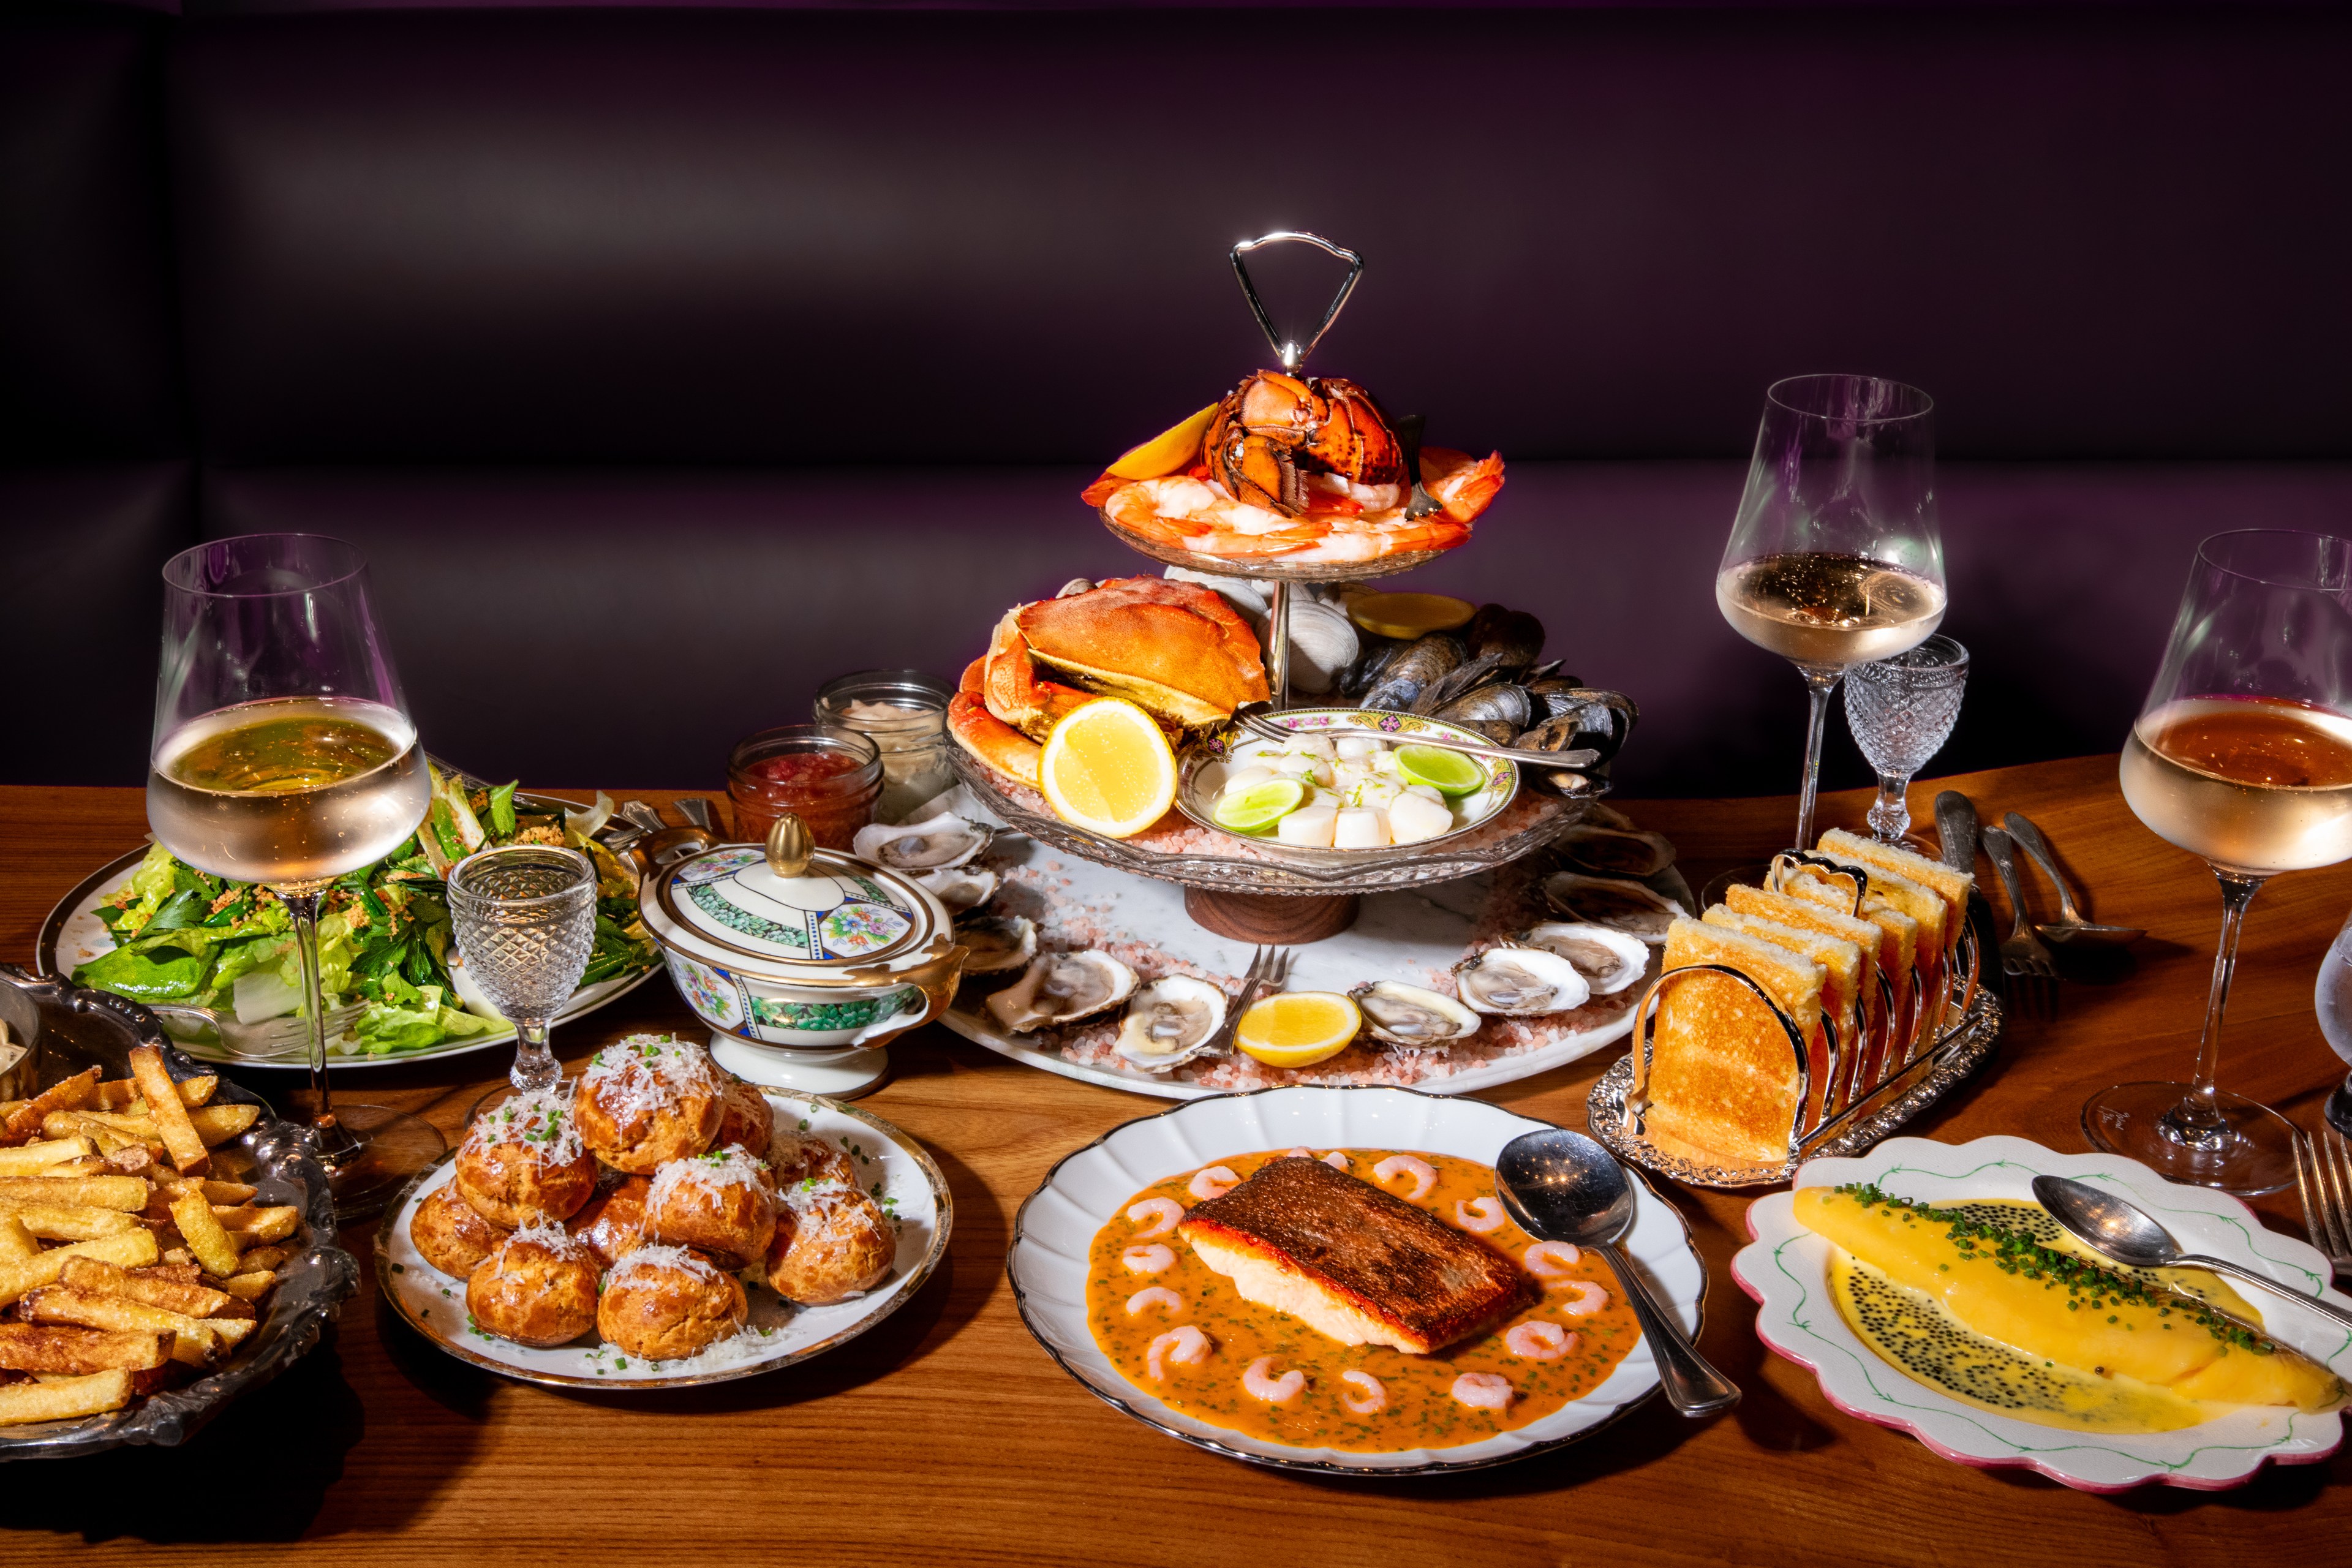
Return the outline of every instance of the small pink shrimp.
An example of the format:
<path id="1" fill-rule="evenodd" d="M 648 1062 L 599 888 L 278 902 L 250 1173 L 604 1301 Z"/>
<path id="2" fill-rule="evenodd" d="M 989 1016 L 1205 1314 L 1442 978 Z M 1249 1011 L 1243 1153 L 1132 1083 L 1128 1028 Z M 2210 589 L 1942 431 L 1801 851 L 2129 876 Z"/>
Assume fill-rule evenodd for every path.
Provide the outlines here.
<path id="1" fill-rule="evenodd" d="M 1212 1343 L 1207 1335 L 1195 1326 L 1184 1325 L 1157 1336 L 1147 1346 L 1147 1363 L 1150 1376 L 1155 1381 L 1165 1381 L 1168 1364 L 1186 1367 L 1199 1365 L 1209 1354 Z"/>
<path id="2" fill-rule="evenodd" d="M 1361 1394 L 1343 1389 L 1340 1399 L 1349 1411 L 1359 1415 L 1367 1415 L 1380 1413 L 1387 1407 L 1388 1401 L 1384 1387 L 1377 1378 L 1363 1371 L 1351 1369 L 1341 1373 L 1342 1383 L 1363 1390 Z"/>
<path id="3" fill-rule="evenodd" d="M 1129 1221 L 1139 1225 L 1149 1221 L 1153 1222 L 1151 1228 L 1139 1231 L 1135 1239 L 1143 1240 L 1172 1232 L 1183 1215 L 1183 1206 L 1171 1198 L 1159 1197 L 1141 1201 L 1130 1206 L 1125 1213 Z"/>
<path id="4" fill-rule="evenodd" d="M 1498 1374 L 1485 1373 L 1465 1373 L 1455 1379 L 1451 1387 L 1452 1397 L 1470 1408 L 1500 1411 L 1507 1409 L 1514 1395 L 1514 1391 L 1507 1379 Z"/>
<path id="5" fill-rule="evenodd" d="M 1177 1292 L 1164 1287 L 1151 1286 L 1129 1297 L 1126 1304 L 1126 1311 L 1130 1317 L 1139 1315 L 1148 1308 L 1156 1305 L 1163 1307 L 1171 1312 L 1181 1311 L 1186 1303 Z"/>
<path id="6" fill-rule="evenodd" d="M 1529 1321 L 1514 1326 L 1505 1334 L 1505 1344 L 1511 1353 L 1531 1360 L 1546 1362 L 1559 1360 L 1577 1346 L 1580 1336 L 1548 1321 Z"/>
<path id="7" fill-rule="evenodd" d="M 1170 1247 L 1162 1244 L 1153 1243 L 1128 1247 L 1121 1255 L 1121 1261 L 1130 1272 L 1150 1274 L 1159 1272 L 1171 1266 L 1175 1260 L 1175 1255 Z"/>
<path id="8" fill-rule="evenodd" d="M 1550 1241 L 1539 1241 L 1528 1247 L 1522 1256 L 1523 1265 L 1549 1289 L 1563 1288 L 1569 1281 L 1569 1269 L 1580 1259 L 1580 1250 L 1573 1245 Z"/>
<path id="9" fill-rule="evenodd" d="M 1282 1158 L 1313 1158 L 1312 1151 L 1305 1146 L 1297 1146 L 1286 1152 Z"/>
<path id="10" fill-rule="evenodd" d="M 1323 1163 L 1343 1173 L 1350 1171 L 1350 1163 L 1343 1152 L 1335 1149 L 1322 1156 Z"/>
<path id="11" fill-rule="evenodd" d="M 1254 1361 L 1245 1371 L 1242 1381 L 1244 1390 L 1254 1397 L 1270 1404 L 1286 1405 L 1295 1401 L 1304 1391 L 1307 1382 L 1306 1374 L 1296 1368 L 1276 1377 L 1270 1373 L 1275 1358 L 1271 1356 L 1262 1356 Z"/>
<path id="12" fill-rule="evenodd" d="M 1229 1168 L 1222 1165 L 1213 1165 L 1200 1170 L 1192 1179 L 1187 1191 L 1196 1199 L 1204 1201 L 1220 1196 L 1240 1182 L 1240 1177 Z"/>
<path id="13" fill-rule="evenodd" d="M 1567 1281 L 1566 1288 L 1575 1292 L 1575 1300 L 1564 1303 L 1559 1309 L 1563 1316 L 1579 1317 L 1590 1316 L 1600 1311 L 1609 1303 L 1609 1293 L 1605 1288 L 1592 1280 Z"/>
<path id="14" fill-rule="evenodd" d="M 1492 1194 L 1465 1202 L 1457 1202 L 1454 1206 L 1454 1217 L 1461 1229 L 1475 1234 L 1486 1234 L 1497 1230 L 1505 1224 L 1507 1216 L 1500 1200 Z"/>
<path id="15" fill-rule="evenodd" d="M 1406 1201 L 1417 1202 L 1425 1197 L 1437 1183 L 1437 1173 L 1429 1163 L 1412 1155 L 1396 1154 L 1381 1161 L 1373 1169 L 1375 1182 L 1386 1184 L 1400 1174 L 1411 1174 L 1415 1184 L 1413 1190 L 1405 1195 Z"/>

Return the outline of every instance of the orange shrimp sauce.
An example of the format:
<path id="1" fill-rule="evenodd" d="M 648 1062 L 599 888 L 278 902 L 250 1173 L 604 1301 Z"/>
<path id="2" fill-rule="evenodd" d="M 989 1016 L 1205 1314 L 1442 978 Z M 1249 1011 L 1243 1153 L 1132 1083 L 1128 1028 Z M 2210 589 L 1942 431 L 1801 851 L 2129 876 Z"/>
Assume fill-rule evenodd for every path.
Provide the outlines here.
<path id="1" fill-rule="evenodd" d="M 1537 1305 L 1485 1334 L 1422 1356 L 1376 1345 L 1346 1346 L 1288 1314 L 1239 1298 L 1231 1281 L 1211 1270 L 1172 1231 L 1149 1238 L 1175 1251 L 1176 1262 L 1155 1274 L 1130 1272 L 1121 1257 L 1156 1220 L 1129 1221 L 1124 1215 L 1137 1202 L 1164 1196 L 1190 1209 L 1190 1170 L 1133 1194 L 1091 1243 L 1086 1305 L 1096 1344 L 1136 1387 L 1203 1422 L 1286 1444 L 1367 1453 L 1465 1446 L 1533 1423 L 1600 1385 L 1638 1342 L 1639 1329 L 1611 1270 L 1588 1249 Z M 1455 1205 L 1495 1193 L 1492 1167 L 1444 1154 L 1414 1153 L 1435 1168 L 1439 1181 L 1417 1205 L 1461 1229 Z M 1187 1322 L 1205 1332 L 1213 1345 L 1207 1359 L 1197 1366 L 1167 1365 L 1162 1382 L 1150 1378 L 1147 1348 L 1157 1336 Z M 1564 1356 L 1548 1363 L 1514 1354 L 1504 1342 L 1510 1326 L 1530 1321 L 1553 1323 L 1577 1337 Z M 1275 1377 L 1294 1369 L 1306 1373 L 1306 1390 L 1288 1405 L 1270 1405 L 1244 1390 L 1243 1373 L 1258 1357 L 1271 1355 Z M 1474 1409 L 1454 1399 L 1451 1385 L 1464 1373 L 1496 1373 L 1509 1382 L 1515 1396 L 1503 1411 Z M 1377 1377 L 1388 1396 L 1385 1409 L 1365 1416 L 1349 1412 L 1342 1394 L 1364 1398 L 1361 1387 L 1341 1382 L 1351 1368 Z M 1580 1279 L 1607 1289 L 1607 1304 L 1588 1317 L 1566 1317 L 1559 1309 L 1580 1294 L 1567 1287 Z M 1474 1237 L 1517 1258 L 1534 1239 L 1507 1218 L 1500 1228 Z M 1152 1285 L 1168 1288 L 1184 1300 L 1181 1310 L 1152 1304 L 1130 1317 L 1127 1300 Z M 1346 1149 L 1350 1173 L 1369 1181 L 1377 1163 L 1402 1150 Z M 1268 1152 L 1213 1159 L 1244 1179 L 1285 1152 Z M 1382 1187 L 1402 1199 L 1413 1190 L 1413 1179 L 1402 1174 Z"/>

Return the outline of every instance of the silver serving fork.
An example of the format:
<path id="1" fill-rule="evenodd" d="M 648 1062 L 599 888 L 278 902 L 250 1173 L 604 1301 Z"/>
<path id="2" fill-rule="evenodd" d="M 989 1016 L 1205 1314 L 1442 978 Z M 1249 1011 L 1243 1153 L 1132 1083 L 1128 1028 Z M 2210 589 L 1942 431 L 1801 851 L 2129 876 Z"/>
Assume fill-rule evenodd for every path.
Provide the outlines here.
<path id="1" fill-rule="evenodd" d="M 1987 826 L 1979 835 L 1989 858 L 1997 870 L 2012 910 L 2012 931 L 1999 947 L 2004 976 L 2028 984 L 2011 988 L 2023 1010 L 2046 1016 L 2054 1012 L 2056 967 L 2048 950 L 2035 934 L 2016 868 L 2011 837 L 2003 829 Z"/>
<path id="2" fill-rule="evenodd" d="M 1291 948 L 1261 946 L 1254 949 L 1252 961 L 1226 1015 L 1224 1022 L 1208 1042 L 1203 1054 L 1229 1058 L 1233 1053 L 1233 1043 L 1241 1017 L 1261 994 L 1279 991 L 1286 984 L 1295 952 Z"/>
<path id="3" fill-rule="evenodd" d="M 2325 1123 L 2316 1134 L 2305 1135 L 2298 1130 L 2294 1136 L 2298 1187 L 2309 1237 L 2313 1247 L 2327 1258 L 2334 1272 L 2352 1275 L 2352 1150 L 2343 1135 Z"/>

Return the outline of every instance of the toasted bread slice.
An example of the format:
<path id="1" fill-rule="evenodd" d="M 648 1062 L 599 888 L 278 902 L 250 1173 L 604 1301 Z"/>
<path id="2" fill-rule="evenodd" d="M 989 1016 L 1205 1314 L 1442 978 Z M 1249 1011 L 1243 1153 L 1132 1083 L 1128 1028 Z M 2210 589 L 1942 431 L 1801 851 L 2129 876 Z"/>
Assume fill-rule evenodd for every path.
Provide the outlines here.
<path id="1" fill-rule="evenodd" d="M 1858 943 L 1798 925 L 1738 912 L 1724 904 L 1706 911 L 1704 923 L 1757 938 L 1811 960 L 1822 967 L 1822 1007 L 1825 1026 L 1836 1030 L 1839 1050 L 1833 1056 L 1841 1072 L 1850 1071 L 1851 1052 L 1864 1037 L 1862 989 L 1864 973 L 1874 970 L 1874 959 Z M 1820 1116 L 1830 1086 L 1828 1071 L 1818 1071 L 1812 1076 L 1809 1112 Z M 1874 942 L 1876 929 L 1869 927 Z"/>
<path id="2" fill-rule="evenodd" d="M 1969 896 L 1974 886 L 1974 876 L 1920 855 L 1904 846 L 1884 843 L 1841 829 L 1832 829 L 1821 836 L 1821 850 L 1875 867 L 1932 889 L 1945 900 L 1944 945 L 1947 950 L 1956 943 L 1965 924 Z"/>
<path id="3" fill-rule="evenodd" d="M 1275 1159 L 1233 1190 L 1192 1207 L 1178 1232 L 1210 1268 L 1231 1279 L 1241 1297 L 1291 1315 L 1343 1344 L 1373 1343 L 1423 1355 L 1486 1330 L 1530 1303 L 1537 1294 L 1531 1281 L 1509 1257 L 1370 1184 L 1312 1159 Z"/>
<path id="4" fill-rule="evenodd" d="M 1644 1125 L 1652 1133 L 1719 1161 L 1764 1163 L 1786 1157 L 1803 1089 L 1803 1073 L 1782 1021 L 1745 985 L 1726 976 L 1700 973 L 1666 984 L 1658 1006 L 1646 1091 L 1650 1105 Z M 1811 959 L 1743 932 L 1680 917 L 1670 925 L 1664 960 L 1666 971 L 1715 963 L 1752 979 L 1794 1023 L 1817 1083 L 1827 1069 L 1820 1038 L 1824 968 Z"/>
<path id="5" fill-rule="evenodd" d="M 1125 698 L 1179 728 L 1198 729 L 1223 723 L 1241 703 L 1268 699 L 1262 653 L 1254 632 L 1218 594 L 1199 584 L 1152 577 L 1109 580 L 1087 592 L 1024 605 L 1014 612 L 1018 631 L 1035 662 L 1093 691 Z"/>
<path id="6" fill-rule="evenodd" d="M 1917 924 L 1914 960 L 1924 970 L 1945 952 L 1951 908 L 1942 894 L 1886 868 L 1825 849 L 1820 854 L 1838 866 L 1853 868 L 1868 878 L 1863 914 L 1867 918 L 1870 903 L 1875 899 L 1909 916 Z M 1802 868 L 1806 879 L 1819 879 L 1823 874 L 1813 868 Z M 1832 884 L 1843 890 L 1844 883 Z"/>
<path id="7" fill-rule="evenodd" d="M 1875 1012 L 1880 1005 L 1876 978 L 1889 934 L 1873 921 L 1807 900 L 1742 884 L 1733 884 L 1725 889 L 1725 905 L 1734 911 L 1853 942 L 1860 951 L 1864 962 L 1856 984 L 1866 1011 Z"/>

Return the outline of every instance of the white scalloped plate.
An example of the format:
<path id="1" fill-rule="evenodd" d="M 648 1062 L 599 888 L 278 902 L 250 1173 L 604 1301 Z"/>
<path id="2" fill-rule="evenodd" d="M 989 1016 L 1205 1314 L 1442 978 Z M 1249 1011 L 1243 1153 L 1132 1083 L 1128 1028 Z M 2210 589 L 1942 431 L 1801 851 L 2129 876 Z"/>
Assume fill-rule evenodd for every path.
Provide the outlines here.
<path id="1" fill-rule="evenodd" d="M 1597 1389 L 1540 1421 L 1475 1444 L 1371 1454 L 1282 1444 L 1205 1423 L 1164 1405 L 1128 1381 L 1094 1343 L 1086 1315 L 1087 1254 L 1093 1238 L 1138 1189 L 1228 1155 L 1307 1144 L 1317 1148 L 1370 1147 L 1445 1153 L 1490 1164 L 1511 1138 L 1549 1126 L 1486 1103 L 1382 1087 L 1285 1087 L 1199 1100 L 1124 1124 L 1059 1162 L 1017 1215 L 1006 1268 L 1024 1324 L 1050 1354 L 1090 1392 L 1148 1426 L 1210 1452 L 1267 1467 L 1330 1474 L 1429 1475 L 1506 1463 L 1577 1440 L 1626 1413 L 1658 1388 L 1655 1363 L 1642 1342 Z M 1639 1203 L 1626 1248 L 1689 1331 L 1697 1333 L 1707 1276 L 1679 1214 L 1629 1167 Z"/>
<path id="2" fill-rule="evenodd" d="M 2217 1490 L 2246 1483 L 2265 1462 L 2310 1463 L 2326 1459 L 2342 1442 L 2342 1415 L 2249 1406 L 2181 1432 L 2126 1436 L 2084 1436 L 1995 1415 L 1918 1384 L 1882 1360 L 1849 1331 L 1823 1293 L 1828 1242 L 1794 1221 L 1792 1194 L 1783 1191 L 1759 1199 L 1746 1211 L 1752 1242 L 1733 1258 L 1733 1278 L 1759 1302 L 1758 1334 L 1774 1352 L 1816 1373 L 1826 1398 L 1849 1415 L 1908 1432 L 1941 1458 L 1976 1467 L 2025 1467 L 2077 1489 L 2113 1493 L 2151 1483 Z M 1914 1201 L 2030 1197 L 2035 1174 L 2063 1175 L 2112 1188 L 2160 1220 L 2186 1249 L 2227 1258 L 2341 1305 L 2352 1300 L 2329 1288 L 2326 1261 L 2307 1245 L 2269 1230 L 2238 1200 L 2210 1189 L 2169 1184 L 2137 1162 L 2100 1154 L 2062 1154 L 2014 1136 L 1990 1136 L 1957 1146 L 1913 1137 L 1889 1140 L 1861 1157 L 1810 1160 L 1795 1174 L 1797 1188 L 1867 1182 Z M 2352 1378 L 2352 1334 L 2288 1303 L 2245 1287 L 2275 1337 Z"/>

